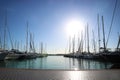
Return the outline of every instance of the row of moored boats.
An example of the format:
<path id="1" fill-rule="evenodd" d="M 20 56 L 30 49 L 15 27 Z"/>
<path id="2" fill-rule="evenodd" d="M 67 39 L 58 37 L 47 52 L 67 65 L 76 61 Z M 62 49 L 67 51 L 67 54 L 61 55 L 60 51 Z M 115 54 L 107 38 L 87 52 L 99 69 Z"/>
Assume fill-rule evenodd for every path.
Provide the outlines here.
<path id="1" fill-rule="evenodd" d="M 9 51 L 7 50 L 0 50 L 0 60 L 5 60 L 5 59 L 9 60 L 22 59 L 34 59 L 40 57 L 47 57 L 47 54 L 43 54 L 39 53 L 40 54 L 36 53 L 32 53 L 24 52 L 20 52 L 19 50 L 15 50 L 13 49 Z"/>

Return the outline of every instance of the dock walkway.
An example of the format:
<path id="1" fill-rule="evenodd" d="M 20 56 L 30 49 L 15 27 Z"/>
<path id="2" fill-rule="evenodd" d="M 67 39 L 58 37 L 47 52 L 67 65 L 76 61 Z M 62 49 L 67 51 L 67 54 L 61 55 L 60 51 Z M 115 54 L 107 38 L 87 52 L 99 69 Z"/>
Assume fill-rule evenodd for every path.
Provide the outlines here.
<path id="1" fill-rule="evenodd" d="M 89 70 L 91 71 L 87 70 L 76 71 L 70 70 L 47 70 L 31 69 L 16 69 L 4 68 L 0 68 L 0 80 L 120 80 L 120 71 L 119 69 L 113 70 Z"/>

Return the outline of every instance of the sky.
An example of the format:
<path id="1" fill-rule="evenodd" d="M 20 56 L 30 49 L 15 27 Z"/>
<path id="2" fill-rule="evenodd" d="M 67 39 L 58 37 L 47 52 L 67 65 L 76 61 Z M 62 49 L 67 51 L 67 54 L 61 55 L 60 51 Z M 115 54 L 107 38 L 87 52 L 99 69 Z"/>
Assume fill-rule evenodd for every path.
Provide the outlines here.
<path id="1" fill-rule="evenodd" d="M 26 37 L 27 21 L 29 30 L 34 36 L 34 40 L 35 46 L 38 52 L 39 47 L 41 42 L 43 42 L 45 48 L 46 45 L 46 49 L 48 53 L 64 53 L 68 50 L 69 36 L 68 34 L 67 36 L 66 24 L 71 23 L 70 21 L 75 20 L 79 20 L 82 24 L 80 27 L 84 28 L 88 23 L 89 27 L 90 45 L 90 47 L 91 51 L 92 49 L 92 38 L 93 38 L 92 34 L 92 30 L 93 30 L 95 34 L 95 39 L 97 44 L 98 39 L 97 28 L 98 28 L 97 23 L 97 14 L 99 14 L 100 18 L 100 23 L 101 47 L 102 45 L 102 33 L 101 16 L 104 16 L 104 22 L 106 38 L 107 38 L 111 22 L 113 11 L 115 4 L 115 0 L 0 0 L 0 31 L 1 31 L 0 35 L 2 43 L 3 43 L 3 34 L 5 23 L 5 17 L 7 13 L 7 27 L 9 27 L 9 32 L 10 30 L 12 40 L 14 44 L 16 44 L 15 43 L 20 45 L 19 48 L 23 50 L 25 49 L 26 41 Z M 118 0 L 114 18 L 113 24 L 108 45 L 109 48 L 116 48 L 118 40 L 118 33 L 120 33 L 120 7 L 120 1 Z M 7 36 L 6 45 L 8 45 L 10 49 L 11 48 L 10 44 L 10 40 L 8 32 L 7 31 Z M 77 46 L 77 37 L 76 39 L 76 48 Z"/>

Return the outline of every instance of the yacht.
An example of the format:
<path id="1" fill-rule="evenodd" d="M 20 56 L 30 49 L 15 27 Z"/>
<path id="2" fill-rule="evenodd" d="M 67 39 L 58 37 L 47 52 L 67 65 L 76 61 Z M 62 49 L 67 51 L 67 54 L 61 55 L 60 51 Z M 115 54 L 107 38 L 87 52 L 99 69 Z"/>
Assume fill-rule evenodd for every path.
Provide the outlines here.
<path id="1" fill-rule="evenodd" d="M 7 59 L 18 59 L 22 56 L 22 52 L 21 54 L 18 50 L 12 49 L 13 50 L 9 51 L 9 54 L 4 58 Z"/>
<path id="2" fill-rule="evenodd" d="M 7 55 L 8 55 L 8 51 L 2 50 L 0 50 L 0 60 L 4 60 Z"/>

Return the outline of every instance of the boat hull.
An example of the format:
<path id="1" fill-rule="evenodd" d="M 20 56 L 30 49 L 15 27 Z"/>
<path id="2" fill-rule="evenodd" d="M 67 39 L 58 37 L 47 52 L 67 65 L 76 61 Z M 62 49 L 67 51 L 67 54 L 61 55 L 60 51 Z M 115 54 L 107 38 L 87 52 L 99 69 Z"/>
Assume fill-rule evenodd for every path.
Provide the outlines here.
<path id="1" fill-rule="evenodd" d="M 8 60 L 9 58 L 9 60 L 12 59 L 17 59 L 22 55 L 18 54 L 9 54 L 4 58 Z"/>
<path id="2" fill-rule="evenodd" d="M 0 60 L 4 60 L 5 58 L 8 54 L 7 52 L 0 52 Z"/>

